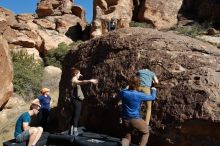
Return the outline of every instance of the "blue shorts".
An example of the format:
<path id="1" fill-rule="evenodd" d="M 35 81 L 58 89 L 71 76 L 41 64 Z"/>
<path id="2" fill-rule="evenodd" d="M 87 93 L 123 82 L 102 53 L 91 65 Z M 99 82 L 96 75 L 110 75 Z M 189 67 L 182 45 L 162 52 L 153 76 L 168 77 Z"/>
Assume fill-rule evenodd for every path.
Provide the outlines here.
<path id="1" fill-rule="evenodd" d="M 28 140 L 30 136 L 29 131 L 30 130 L 25 130 L 27 131 L 24 131 L 15 138 L 16 140 L 16 142 L 23 142 Z"/>

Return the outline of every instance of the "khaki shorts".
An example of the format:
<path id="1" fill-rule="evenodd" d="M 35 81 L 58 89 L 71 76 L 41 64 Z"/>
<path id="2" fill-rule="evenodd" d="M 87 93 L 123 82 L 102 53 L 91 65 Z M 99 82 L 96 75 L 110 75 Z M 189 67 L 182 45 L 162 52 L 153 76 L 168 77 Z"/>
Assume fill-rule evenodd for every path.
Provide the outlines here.
<path id="1" fill-rule="evenodd" d="M 140 91 L 146 94 L 150 95 L 151 94 L 151 90 L 150 87 L 141 87 L 143 86 L 139 87 L 139 91 Z"/>
<path id="2" fill-rule="evenodd" d="M 139 91 L 144 93 L 148 95 L 152 94 L 151 93 L 151 88 L 149 87 L 139 87 Z M 152 102 L 153 101 L 146 101 L 147 110 L 151 110 Z"/>

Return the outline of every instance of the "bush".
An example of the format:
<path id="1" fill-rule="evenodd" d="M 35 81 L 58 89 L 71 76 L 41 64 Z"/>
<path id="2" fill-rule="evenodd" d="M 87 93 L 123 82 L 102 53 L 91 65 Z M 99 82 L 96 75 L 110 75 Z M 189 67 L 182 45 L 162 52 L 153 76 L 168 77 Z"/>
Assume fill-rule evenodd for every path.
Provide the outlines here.
<path id="1" fill-rule="evenodd" d="M 43 65 L 42 63 L 35 60 L 34 61 L 34 56 L 31 56 L 27 54 L 28 53 L 24 51 L 21 51 L 17 52 L 11 52 L 12 59 L 14 71 L 14 78 L 13 82 L 14 88 L 14 92 L 20 95 L 27 101 L 36 98 L 39 93 L 39 92 L 41 85 L 43 70 Z"/>
<path id="2" fill-rule="evenodd" d="M 44 56 L 44 60 L 45 66 L 49 66 L 49 65 L 61 68 L 62 66 L 63 61 L 65 56 L 69 50 L 75 46 L 81 44 L 79 43 L 83 43 L 80 41 L 76 41 L 78 42 L 74 42 L 69 45 L 67 45 L 64 43 L 60 43 L 57 48 L 49 50 L 47 54 Z"/>
<path id="3" fill-rule="evenodd" d="M 152 24 L 151 24 L 144 22 L 139 22 L 131 21 L 129 25 L 131 27 L 135 27 L 148 28 L 153 28 Z"/>
<path id="4" fill-rule="evenodd" d="M 194 24 L 190 26 L 186 26 L 177 28 L 174 30 L 178 32 L 178 33 L 186 35 L 186 36 L 195 37 L 199 35 L 204 34 L 208 28 L 212 27 L 212 24 L 208 22 L 205 22 L 201 24 L 197 23 Z"/>

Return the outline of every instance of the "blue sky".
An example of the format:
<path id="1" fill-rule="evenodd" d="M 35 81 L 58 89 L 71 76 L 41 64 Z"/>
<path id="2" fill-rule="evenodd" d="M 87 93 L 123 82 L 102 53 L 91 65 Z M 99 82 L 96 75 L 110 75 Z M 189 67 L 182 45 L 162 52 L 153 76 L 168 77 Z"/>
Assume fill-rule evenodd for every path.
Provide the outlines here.
<path id="1" fill-rule="evenodd" d="M 0 6 L 8 9 L 17 14 L 26 13 L 35 13 L 36 7 L 36 5 L 39 0 L 0 0 Z M 92 18 L 93 8 L 93 0 L 74 0 L 74 5 L 79 5 L 83 7 L 86 11 L 86 16 L 87 22 L 91 22 Z"/>

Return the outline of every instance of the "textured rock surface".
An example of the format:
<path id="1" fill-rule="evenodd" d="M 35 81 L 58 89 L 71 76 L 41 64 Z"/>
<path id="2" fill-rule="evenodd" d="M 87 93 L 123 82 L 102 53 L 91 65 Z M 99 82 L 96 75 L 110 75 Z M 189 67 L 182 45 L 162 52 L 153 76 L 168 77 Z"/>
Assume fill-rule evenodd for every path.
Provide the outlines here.
<path id="1" fill-rule="evenodd" d="M 44 80 L 42 82 L 42 87 L 46 87 L 50 89 L 50 95 L 52 99 L 51 104 L 52 107 L 57 106 L 58 99 L 59 95 L 59 84 L 61 76 L 62 71 L 60 70 L 62 69 L 52 66 L 48 66 L 44 68 L 43 77 Z"/>
<path id="2" fill-rule="evenodd" d="M 183 7 L 183 12 L 187 14 L 188 14 L 189 17 L 193 17 L 203 21 L 215 21 L 219 19 L 220 17 L 220 1 L 216 0 L 184 0 Z"/>
<path id="3" fill-rule="evenodd" d="M 66 56 L 60 85 L 59 112 L 59 129 L 67 129 L 72 113 L 72 106 L 69 99 L 70 77 L 70 68 L 74 66 L 79 68 L 83 74 L 83 79 L 98 78 L 100 83 L 96 86 L 92 85 L 86 85 L 82 88 L 86 97 L 83 104 L 83 109 L 80 123 L 86 126 L 116 134 L 120 133 L 119 122 L 119 113 L 117 105 L 117 94 L 120 89 L 126 86 L 128 77 L 135 74 L 136 70 L 140 69 L 142 65 L 148 65 L 151 70 L 155 71 L 161 83 L 157 86 L 158 90 L 157 100 L 153 105 L 152 120 L 151 122 L 154 133 L 150 138 L 150 144 L 161 145 L 165 146 L 172 145 L 182 146 L 185 145 L 189 146 L 210 145 L 219 145 L 220 138 L 218 132 L 220 129 L 220 107 L 220 82 L 219 78 L 220 74 L 220 50 L 213 46 L 191 38 L 177 35 L 170 33 L 163 33 L 151 29 L 131 28 L 115 31 L 101 38 L 91 40 L 72 51 Z"/>
<path id="4" fill-rule="evenodd" d="M 155 28 L 160 29 L 167 29 L 172 27 L 177 24 L 177 16 L 182 4 L 182 1 L 184 0 L 169 0 L 169 2 L 168 2 L 165 0 L 153 1 L 155 0 L 143 0 L 140 4 L 140 8 L 138 14 L 138 20 L 142 22 L 149 22 L 155 26 Z"/>
<path id="5" fill-rule="evenodd" d="M 73 2 L 72 0 L 42 0 L 38 3 L 36 12 L 38 16 L 38 17 L 42 18 L 43 17 L 54 15 L 60 15 L 65 14 L 72 13 L 71 8 L 72 10 Z"/>
<path id="6" fill-rule="evenodd" d="M 13 87 L 12 83 L 13 75 L 12 64 L 10 58 L 9 52 L 8 45 L 7 41 L 0 35 L 0 68 L 0 75 L 1 73 L 0 80 L 0 110 L 2 109 L 12 95 L 13 91 Z"/>
<path id="7" fill-rule="evenodd" d="M 11 50 L 12 49 L 31 48 L 35 49 L 41 53 L 45 53 L 49 50 L 58 47 L 58 44 L 63 42 L 69 45 L 73 41 L 82 39 L 82 33 L 86 26 L 85 13 L 83 9 L 79 7 L 73 7 L 73 3 L 71 1 L 71 8 L 69 4 L 70 0 L 64 1 L 59 1 L 59 5 L 63 4 L 64 7 L 66 1 L 68 3 L 67 6 L 71 11 L 71 12 L 63 12 L 63 9 L 56 8 L 55 12 L 56 10 L 56 14 L 51 14 L 43 13 L 46 15 L 39 18 L 32 14 L 24 14 L 16 15 L 4 8 L 0 8 L 0 26 L 1 24 L 0 32 L 3 36 L 8 42 Z M 53 1 L 42 1 L 42 3 L 46 3 L 55 7 L 55 0 Z M 31 50 L 28 54 L 30 54 L 34 51 Z M 31 49 L 27 49 L 28 52 Z M 67 11 L 69 9 L 64 9 Z M 72 12 L 72 8 L 74 11 Z M 78 15 L 72 14 L 74 13 Z"/>
<path id="8" fill-rule="evenodd" d="M 79 17 L 82 21 L 82 24 L 81 24 L 83 27 L 84 29 L 86 25 L 86 20 L 85 15 L 86 11 L 85 13 L 85 9 L 83 9 L 83 7 L 75 5 L 75 6 L 72 7 L 72 12 L 75 16 Z"/>
<path id="9" fill-rule="evenodd" d="M 117 24 L 116 28 L 120 28 L 129 27 L 129 22 L 130 22 L 132 17 L 132 13 L 133 1 L 131 0 L 113 0 L 115 1 L 109 0 L 94 0 L 93 3 L 93 11 L 94 9 L 93 15 L 93 19 L 91 31 L 91 37 L 95 37 L 100 36 L 105 33 L 108 32 L 108 23 L 112 18 L 116 20 Z"/>

